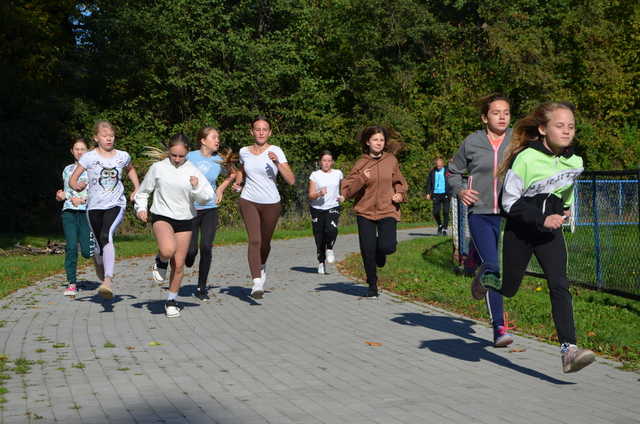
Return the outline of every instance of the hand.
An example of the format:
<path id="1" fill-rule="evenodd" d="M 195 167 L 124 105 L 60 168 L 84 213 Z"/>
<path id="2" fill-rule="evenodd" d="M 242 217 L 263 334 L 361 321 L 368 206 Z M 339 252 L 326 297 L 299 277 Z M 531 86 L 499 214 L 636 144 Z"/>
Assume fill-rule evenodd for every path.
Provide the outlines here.
<path id="1" fill-rule="evenodd" d="M 145 210 L 141 210 L 136 213 L 136 214 L 139 219 L 143 222 L 148 222 L 148 212 Z"/>
<path id="2" fill-rule="evenodd" d="M 130 195 L 130 200 L 131 202 L 135 202 L 135 195 L 136 195 L 138 190 L 136 188 Z"/>
<path id="3" fill-rule="evenodd" d="M 337 198 L 338 202 L 341 203 L 345 201 L 345 197 L 341 195 L 340 194 Z"/>
<path id="4" fill-rule="evenodd" d="M 269 159 L 273 161 L 276 165 L 279 163 L 277 156 L 274 152 L 270 151 L 269 150 L 268 155 Z"/>
<path id="5" fill-rule="evenodd" d="M 555 230 L 560 228 L 564 222 L 564 217 L 558 214 L 554 214 L 546 217 L 544 223 L 544 227 L 553 230 Z"/>
<path id="6" fill-rule="evenodd" d="M 243 187 L 242 184 L 238 183 L 234 183 L 232 186 L 232 189 L 237 192 L 239 192 L 241 191 Z"/>
<path id="7" fill-rule="evenodd" d="M 431 200 L 431 194 L 428 194 L 424 197 L 428 200 Z"/>
<path id="8" fill-rule="evenodd" d="M 56 193 L 56 200 L 58 201 L 62 201 L 66 200 L 66 193 L 62 190 L 58 190 Z"/>
<path id="9" fill-rule="evenodd" d="M 223 199 L 224 190 L 217 189 L 215 193 L 216 195 L 216 204 L 219 206 L 221 203 Z"/>
<path id="10" fill-rule="evenodd" d="M 85 199 L 77 197 L 73 197 L 70 199 L 72 204 L 76 207 L 80 205 L 85 203 Z"/>
<path id="11" fill-rule="evenodd" d="M 397 203 L 401 203 L 403 200 L 403 195 L 400 193 L 395 193 L 392 197 L 392 202 Z"/>
<path id="12" fill-rule="evenodd" d="M 319 197 L 321 197 L 327 194 L 328 191 L 326 187 L 322 187 L 324 188 L 321 188 L 318 192 Z"/>
<path id="13" fill-rule="evenodd" d="M 363 171 L 363 174 L 367 180 L 371 177 L 371 168 L 368 168 Z"/>
<path id="14" fill-rule="evenodd" d="M 479 192 L 472 189 L 467 189 L 465 190 L 461 190 L 458 194 L 458 196 L 463 203 L 467 206 L 471 206 L 472 205 L 479 200 Z"/>
<path id="15" fill-rule="evenodd" d="M 197 177 L 195 176 L 190 176 L 190 178 L 189 180 L 192 187 L 194 190 L 197 187 L 198 183 L 199 182 Z"/>

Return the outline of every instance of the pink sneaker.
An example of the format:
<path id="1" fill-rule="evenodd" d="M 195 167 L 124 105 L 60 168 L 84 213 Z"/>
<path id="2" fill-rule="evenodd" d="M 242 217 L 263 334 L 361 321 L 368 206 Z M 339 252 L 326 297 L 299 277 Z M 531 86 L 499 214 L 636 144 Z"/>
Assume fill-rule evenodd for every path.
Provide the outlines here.
<path id="1" fill-rule="evenodd" d="M 66 288 L 64 292 L 64 296 L 66 296 L 75 297 L 77 294 L 77 289 L 75 284 L 69 284 L 67 288 Z"/>

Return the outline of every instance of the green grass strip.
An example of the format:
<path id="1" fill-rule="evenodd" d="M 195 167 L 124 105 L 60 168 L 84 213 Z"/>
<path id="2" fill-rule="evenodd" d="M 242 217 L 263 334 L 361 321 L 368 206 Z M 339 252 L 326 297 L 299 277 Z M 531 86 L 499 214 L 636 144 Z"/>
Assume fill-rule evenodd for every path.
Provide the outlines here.
<path id="1" fill-rule="evenodd" d="M 389 257 L 386 266 L 379 270 L 379 286 L 383 288 L 411 299 L 425 302 L 476 319 L 489 321 L 484 302 L 472 300 L 470 293 L 470 278 L 457 275 L 453 272 L 451 239 L 444 237 L 426 237 L 399 243 L 397 252 Z M 640 302 L 579 287 L 571 287 L 578 344 L 624 363 L 623 368 L 636 370 L 640 368 Z M 558 342 L 551 315 L 551 305 L 546 280 L 526 276 L 517 295 L 512 298 L 505 298 L 505 310 L 517 327 L 517 332 L 534 336 L 539 339 L 552 343 Z M 363 282 L 365 277 L 360 255 L 352 254 L 339 265 L 341 271 Z"/>

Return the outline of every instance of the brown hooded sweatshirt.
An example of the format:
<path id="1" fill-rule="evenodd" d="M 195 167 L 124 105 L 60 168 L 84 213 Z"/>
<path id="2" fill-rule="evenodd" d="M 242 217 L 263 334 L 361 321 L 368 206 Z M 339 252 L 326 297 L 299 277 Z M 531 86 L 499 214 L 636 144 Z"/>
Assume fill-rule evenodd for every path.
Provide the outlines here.
<path id="1" fill-rule="evenodd" d="M 355 198 L 354 209 L 356 214 L 371 220 L 378 220 L 390 217 L 400 221 L 400 211 L 399 204 L 392 202 L 392 196 L 396 193 L 402 194 L 403 202 L 406 201 L 407 183 L 400 170 L 396 157 L 392 153 L 384 152 L 380 158 L 374 158 L 367 154 L 363 154 L 353 167 L 349 175 L 341 182 L 341 193 L 346 199 Z M 371 168 L 371 173 L 369 179 L 365 177 L 363 171 Z"/>

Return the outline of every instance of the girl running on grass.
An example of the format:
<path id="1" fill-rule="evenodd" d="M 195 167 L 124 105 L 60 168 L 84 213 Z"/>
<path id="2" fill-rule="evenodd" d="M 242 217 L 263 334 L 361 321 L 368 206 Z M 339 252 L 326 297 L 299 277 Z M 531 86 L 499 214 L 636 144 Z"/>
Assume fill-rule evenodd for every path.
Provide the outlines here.
<path id="1" fill-rule="evenodd" d="M 282 208 L 280 202 L 281 198 L 276 183 L 277 176 L 279 172 L 286 182 L 292 186 L 295 182 L 295 177 L 288 163 L 284 153 L 280 147 L 269 144 L 269 139 L 272 133 L 270 122 L 262 115 L 252 121 L 250 132 L 254 140 L 254 144 L 241 148 L 239 152 L 239 161 L 242 166 L 237 174 L 234 188 L 241 191 L 239 205 L 248 236 L 248 261 L 253 285 L 250 296 L 259 299 L 263 297 L 266 278 L 266 264 L 270 251 L 270 242 Z"/>
<path id="2" fill-rule="evenodd" d="M 480 279 L 484 273 L 498 279 L 500 274 L 498 255 L 498 248 L 501 220 L 499 201 L 499 195 L 501 188 L 501 181 L 498 175 L 498 168 L 511 138 L 510 119 L 510 101 L 504 96 L 497 93 L 480 99 L 480 116 L 485 128 L 469 135 L 463 142 L 449 167 L 448 183 L 451 190 L 469 209 L 468 219 L 469 227 L 473 242 L 482 262 L 477 274 Z M 486 294 L 485 299 L 493 329 L 494 347 L 505 347 L 513 342 L 513 338 L 506 330 L 503 317 L 504 313 L 503 298 L 499 293 L 492 291 Z M 468 182 L 465 186 L 462 178 L 463 174 L 469 174 Z M 482 294 L 474 292 L 474 298 L 478 299 L 482 298 Z"/>
<path id="3" fill-rule="evenodd" d="M 170 282 L 165 309 L 167 317 L 180 317 L 180 311 L 176 300 L 183 278 L 185 261 L 192 233 L 193 221 L 197 214 L 194 202 L 205 204 L 213 198 L 214 192 L 206 178 L 195 165 L 186 159 L 189 143 L 187 137 L 178 133 L 169 140 L 167 153 L 163 159 L 153 164 L 149 169 L 135 197 L 136 215 L 144 222 L 150 221 L 158 246 L 157 260 L 164 264 L 171 262 Z M 147 210 L 148 198 L 153 191 L 153 200 L 149 215 Z M 158 271 L 154 268 L 154 275 Z"/>
<path id="4" fill-rule="evenodd" d="M 503 272 L 501 280 L 489 274 L 474 280 L 474 289 L 481 293 L 487 291 L 500 293 L 511 298 L 515 295 L 520 285 L 531 256 L 535 255 L 546 276 L 549 287 L 553 318 L 560 344 L 563 372 L 575 372 L 592 363 L 596 358 L 591 350 L 577 348 L 571 295 L 566 274 L 567 252 L 562 230 L 563 223 L 570 215 L 574 183 L 583 170 L 582 158 L 574 154 L 573 141 L 575 134 L 574 106 L 567 103 L 549 102 L 540 105 L 530 114 L 516 123 L 513 138 L 504 158 L 500 173 L 505 176 L 501 204 L 507 216 L 503 240 Z"/>
<path id="5" fill-rule="evenodd" d="M 333 249 L 338 233 L 339 218 L 341 209 L 339 203 L 343 201 L 344 197 L 340 195 L 340 183 L 343 178 L 342 171 L 332 169 L 334 162 L 331 152 L 325 150 L 319 157 L 320 169 L 311 173 L 309 178 L 308 195 L 310 202 L 310 210 L 312 221 L 312 227 L 317 249 L 318 269 L 318 274 L 326 274 L 325 261 L 332 264 L 335 260 Z"/>
<path id="6" fill-rule="evenodd" d="M 197 202 L 193 203 L 198 215 L 194 216 L 191 240 L 186 259 L 186 267 L 192 267 L 196 256 L 200 250 L 198 285 L 194 295 L 203 302 L 210 299 L 207 292 L 207 281 L 212 259 L 212 246 L 214 242 L 218 223 L 218 208 L 222 201 L 225 190 L 235 177 L 235 167 L 231 163 L 237 160 L 237 155 L 232 155 L 230 149 L 225 153 L 219 153 L 220 139 L 218 130 L 211 126 L 207 126 L 200 129 L 196 137 L 200 144 L 199 150 L 192 151 L 187 154 L 187 159 L 200 170 L 215 191 L 215 196 L 207 202 Z M 218 187 L 217 180 L 221 173 L 228 175 Z M 226 167 L 230 167 L 231 172 L 227 172 Z"/>
<path id="7" fill-rule="evenodd" d="M 408 185 L 400 170 L 398 162 L 393 152 L 398 152 L 400 144 L 393 133 L 383 126 L 371 126 L 364 129 L 358 137 L 363 149 L 363 153 L 341 184 L 341 193 L 346 199 L 355 198 L 353 209 L 357 216 L 360 249 L 367 278 L 368 288 L 367 297 L 378 298 L 377 275 L 377 267 L 383 267 L 386 262 L 386 256 L 395 252 L 397 241 L 396 227 L 400 217 L 400 203 L 406 201 Z"/>
<path id="8" fill-rule="evenodd" d="M 84 138 L 80 137 L 74 139 L 71 149 L 71 153 L 75 160 L 73 164 L 67 165 L 62 172 L 63 188 L 56 193 L 56 200 L 64 202 L 61 216 L 66 244 L 64 265 L 68 285 L 64 292 L 65 296 L 75 297 L 77 293 L 77 265 L 78 243 L 80 247 L 80 254 L 87 259 L 93 255 L 93 240 L 86 215 L 87 193 L 86 189 L 79 192 L 72 189 L 69 184 L 70 178 L 78 164 L 80 157 L 88 151 L 88 145 Z M 86 184 L 87 180 L 87 173 L 83 172 L 79 177 L 79 181 Z"/>
<path id="9" fill-rule="evenodd" d="M 97 143 L 97 147 L 81 156 L 69 182 L 70 187 L 77 191 L 88 190 L 87 213 L 89 224 L 97 243 L 97 247 L 94 253 L 98 271 L 98 278 L 102 281 L 97 293 L 105 299 L 111 299 L 113 295 L 112 282 L 114 274 L 115 256 L 114 235 L 124 216 L 126 205 L 126 201 L 122 179 L 125 172 L 134 186 L 133 197 L 139 186 L 139 180 L 135 169 L 132 164 L 130 156 L 127 152 L 115 149 L 115 131 L 113 125 L 107 121 L 98 121 L 94 126 L 94 139 Z M 88 178 L 87 182 L 78 181 L 84 171 L 87 171 Z"/>

